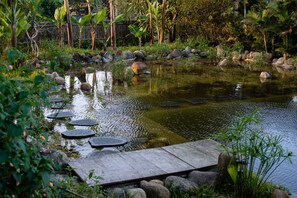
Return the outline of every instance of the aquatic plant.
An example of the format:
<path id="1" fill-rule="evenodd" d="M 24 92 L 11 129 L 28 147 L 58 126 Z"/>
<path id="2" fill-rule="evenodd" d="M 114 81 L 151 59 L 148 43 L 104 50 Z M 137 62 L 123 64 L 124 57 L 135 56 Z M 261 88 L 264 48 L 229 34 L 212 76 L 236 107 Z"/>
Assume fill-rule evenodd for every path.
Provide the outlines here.
<path id="1" fill-rule="evenodd" d="M 234 184 L 235 193 L 236 193 L 238 197 L 260 197 L 265 192 L 267 187 L 266 182 L 276 169 L 285 161 L 290 161 L 290 157 L 292 156 L 292 152 L 287 151 L 281 146 L 282 138 L 279 136 L 272 137 L 265 133 L 254 125 L 259 123 L 258 111 L 251 114 L 251 115 L 239 117 L 232 125 L 232 126 L 222 131 L 216 135 L 216 138 L 224 143 L 223 146 L 225 152 L 230 155 L 234 163 L 230 163 L 228 167 L 228 172 Z"/>

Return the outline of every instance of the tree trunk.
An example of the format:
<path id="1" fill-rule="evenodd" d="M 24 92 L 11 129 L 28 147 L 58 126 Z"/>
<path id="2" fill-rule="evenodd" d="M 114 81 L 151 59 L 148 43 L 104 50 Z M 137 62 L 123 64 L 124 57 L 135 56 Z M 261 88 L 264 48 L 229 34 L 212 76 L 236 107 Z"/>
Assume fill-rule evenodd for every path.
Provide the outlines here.
<path id="1" fill-rule="evenodd" d="M 11 5 L 12 16 L 11 17 L 11 30 L 12 34 L 11 43 L 12 47 L 15 48 L 17 47 L 17 35 L 16 24 L 17 26 L 16 21 L 16 13 L 17 1 L 14 1 Z"/>
<path id="2" fill-rule="evenodd" d="M 91 42 L 92 50 L 95 50 L 96 34 L 96 27 L 95 27 L 93 22 L 91 19 L 90 24 L 90 28 L 91 38 Z M 89 0 L 87 0 L 88 12 L 88 14 L 92 14 L 91 5 L 91 1 Z"/>
<path id="3" fill-rule="evenodd" d="M 79 31 L 79 41 L 78 48 L 82 48 L 81 47 L 82 33 L 82 28 L 80 28 Z"/>
<path id="4" fill-rule="evenodd" d="M 103 44 L 104 52 L 107 51 L 107 31 L 104 27 L 103 29 L 104 33 L 103 31 L 104 38 L 103 39 Z"/>
<path id="5" fill-rule="evenodd" d="M 150 43 L 153 44 L 154 44 L 154 40 L 153 25 L 153 19 L 151 5 L 149 5 L 149 9 L 150 21 L 149 29 L 150 35 Z"/>
<path id="6" fill-rule="evenodd" d="M 164 40 L 165 25 L 166 9 L 166 0 L 163 0 L 162 7 L 162 17 L 161 15 L 162 19 L 161 28 L 159 38 L 159 44 L 161 44 Z"/>
<path id="7" fill-rule="evenodd" d="M 110 29 L 111 45 L 112 49 L 115 50 L 116 48 L 116 39 L 115 24 L 113 23 L 114 19 L 114 9 L 113 0 L 111 0 L 109 1 L 110 5 L 110 25 L 111 23 Z"/>
<path id="8" fill-rule="evenodd" d="M 68 41 L 68 45 L 69 47 L 73 47 L 73 42 L 72 29 L 70 15 L 69 4 L 68 0 L 64 0 L 64 5 L 66 13 L 66 23 L 67 31 Z"/>

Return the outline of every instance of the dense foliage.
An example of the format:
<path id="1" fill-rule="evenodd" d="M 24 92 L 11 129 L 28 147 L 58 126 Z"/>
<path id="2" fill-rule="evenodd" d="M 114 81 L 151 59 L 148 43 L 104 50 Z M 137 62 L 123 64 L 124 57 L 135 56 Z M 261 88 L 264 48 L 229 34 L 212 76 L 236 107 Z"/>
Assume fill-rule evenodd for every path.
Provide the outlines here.
<path id="1" fill-rule="evenodd" d="M 43 86 L 45 77 L 41 75 L 36 76 L 33 81 L 26 81 L 11 80 L 7 79 L 0 74 L 0 193 L 1 197 L 23 197 L 42 196 L 49 195 L 49 184 L 50 174 L 52 170 L 52 166 L 51 161 L 40 153 L 42 145 L 46 143 L 47 139 L 47 134 L 42 127 L 42 113 L 41 108 L 46 97 L 46 93 L 41 89 Z"/>

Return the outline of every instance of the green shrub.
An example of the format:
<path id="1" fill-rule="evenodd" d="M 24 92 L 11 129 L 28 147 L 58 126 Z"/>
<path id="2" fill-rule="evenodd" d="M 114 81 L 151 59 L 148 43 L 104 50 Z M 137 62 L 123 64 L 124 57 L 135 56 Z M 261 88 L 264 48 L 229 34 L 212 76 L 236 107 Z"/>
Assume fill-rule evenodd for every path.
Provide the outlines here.
<path id="1" fill-rule="evenodd" d="M 126 62 L 124 60 L 120 60 L 116 62 L 115 62 L 112 67 L 112 71 L 113 79 L 117 81 L 122 82 L 125 80 L 125 70 Z"/>
<path id="2" fill-rule="evenodd" d="M 284 161 L 289 160 L 292 155 L 292 152 L 285 151 L 281 145 L 282 139 L 280 136 L 272 137 L 255 126 L 255 124 L 259 123 L 258 113 L 257 112 L 247 116 L 239 117 L 230 128 L 224 130 L 216 136 L 217 139 L 223 141 L 223 147 L 226 153 L 232 157 L 231 161 L 236 162 L 228 166 L 228 171 L 232 179 L 237 197 L 264 197 L 267 192 L 267 180 L 271 175 Z"/>
<path id="3" fill-rule="evenodd" d="M 49 196 L 50 192 L 49 183 L 50 174 L 52 170 L 52 164 L 50 160 L 40 154 L 41 146 L 46 143 L 47 138 L 47 134 L 42 127 L 43 125 L 40 120 L 43 116 L 41 108 L 46 97 L 46 93 L 42 90 L 43 88 L 45 76 L 37 75 L 33 81 L 26 81 L 28 82 L 6 79 L 0 72 L 0 193 L 1 197 L 31 197 L 38 196 L 40 197 L 45 195 Z"/>

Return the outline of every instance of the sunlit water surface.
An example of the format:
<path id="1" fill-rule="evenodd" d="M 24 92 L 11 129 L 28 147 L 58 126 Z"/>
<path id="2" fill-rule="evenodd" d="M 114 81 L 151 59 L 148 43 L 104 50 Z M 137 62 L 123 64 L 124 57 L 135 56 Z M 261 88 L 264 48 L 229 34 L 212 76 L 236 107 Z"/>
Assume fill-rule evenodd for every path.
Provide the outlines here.
<path id="1" fill-rule="evenodd" d="M 221 70 L 211 65 L 200 65 L 194 62 L 185 66 L 176 62 L 161 64 L 149 64 L 151 75 L 144 77 L 134 77 L 131 83 L 113 83 L 112 74 L 109 69 L 98 70 L 94 73 L 87 73 L 83 78 L 93 86 L 93 92 L 89 93 L 82 92 L 79 88 L 82 79 L 68 75 L 65 77 L 66 85 L 62 91 L 52 94 L 69 97 L 71 106 L 69 110 L 76 115 L 71 120 L 87 118 L 99 120 L 99 125 L 91 127 L 74 127 L 67 124 L 68 120 L 53 121 L 55 133 L 50 136 L 52 144 L 61 149 L 76 156 L 85 157 L 96 150 L 90 147 L 88 143 L 88 138 L 79 140 L 71 140 L 62 138 L 60 133 L 66 130 L 77 128 L 88 128 L 96 131 L 96 136 L 117 136 L 127 139 L 130 143 L 118 149 L 125 151 L 156 147 L 203 139 L 215 134 L 221 129 L 228 126 L 239 115 L 246 115 L 258 110 L 262 119 L 261 127 L 267 132 L 273 135 L 281 135 L 283 139 L 283 146 L 297 155 L 297 78 L 288 77 L 283 73 L 281 74 L 271 68 L 266 68 L 273 76 L 272 80 L 262 83 L 258 77 L 260 72 L 252 72 L 248 69 L 236 68 Z M 294 155 L 291 164 L 287 162 L 280 166 L 270 179 L 274 182 L 286 186 L 292 193 L 297 193 L 296 179 L 297 175 L 297 159 Z M 168 108 L 160 107 L 160 103 L 166 101 L 174 101 L 179 103 L 179 108 Z M 203 98 L 206 102 L 202 104 L 194 105 L 186 101 L 192 98 Z M 53 110 L 46 110 L 47 115 Z M 70 82 L 74 82 L 72 87 Z"/>

